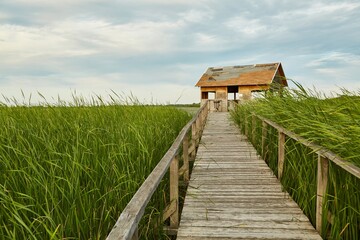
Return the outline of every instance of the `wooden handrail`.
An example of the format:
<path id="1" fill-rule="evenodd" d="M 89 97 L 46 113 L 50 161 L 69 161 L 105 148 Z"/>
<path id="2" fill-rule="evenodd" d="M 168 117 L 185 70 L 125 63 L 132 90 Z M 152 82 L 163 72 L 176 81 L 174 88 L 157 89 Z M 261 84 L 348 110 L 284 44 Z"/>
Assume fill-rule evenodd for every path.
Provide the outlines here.
<path id="1" fill-rule="evenodd" d="M 278 130 L 278 131 L 283 133 L 287 136 L 299 142 L 313 150 L 313 152 L 318 154 L 319 155 L 328 159 L 335 164 L 359 179 L 360 179 L 360 168 L 355 165 L 352 163 L 343 159 L 334 153 L 327 149 L 319 145 L 315 144 L 304 138 L 290 131 L 271 121 L 260 116 L 256 116 L 262 121 Z"/>
<path id="2" fill-rule="evenodd" d="M 316 228 L 319 233 L 322 234 L 322 229 L 324 197 L 327 195 L 327 187 L 329 175 L 329 161 L 335 164 L 358 179 L 360 179 L 360 168 L 354 164 L 348 161 L 346 161 L 331 151 L 319 145 L 315 144 L 304 138 L 282 127 L 276 123 L 263 117 L 251 113 L 252 121 L 252 126 L 251 133 L 254 134 L 255 130 L 255 124 L 254 115 L 262 121 L 262 138 L 261 143 L 262 149 L 262 153 L 264 156 L 265 139 L 268 126 L 271 126 L 278 131 L 278 169 L 278 177 L 281 181 L 283 174 L 283 167 L 285 159 L 285 148 L 286 136 L 298 142 L 311 149 L 314 153 L 318 155 L 317 180 L 316 219 Z M 245 127 L 244 131 L 246 136 L 249 133 L 247 125 L 247 116 L 245 116 Z M 250 137 L 254 141 L 254 135 Z"/>
<path id="3" fill-rule="evenodd" d="M 184 140 L 187 140 L 188 133 L 195 130 L 197 140 L 199 137 L 199 133 L 203 130 L 196 127 L 199 123 L 198 118 L 202 120 L 200 128 L 203 127 L 208 111 L 208 102 L 206 102 L 198 111 L 195 115 L 183 128 L 180 132 L 170 148 L 156 166 L 143 183 L 122 212 L 116 223 L 107 237 L 107 240 L 128 240 L 137 238 L 137 232 L 138 224 L 144 213 L 145 209 L 151 198 L 170 166 L 172 165 L 171 175 L 175 175 L 178 179 L 178 170 L 177 160 L 178 162 L 177 156 L 179 153 L 180 149 L 183 145 Z M 170 176 L 173 186 L 171 186 L 173 195 L 169 198 L 176 198 L 178 194 L 175 189 L 179 183 L 174 178 L 174 176 Z M 176 219 L 178 212 L 170 215 L 172 224 L 172 228 L 176 224 L 178 224 Z M 176 211 L 178 211 L 178 207 L 176 204 Z M 178 204 L 178 198 L 175 203 Z M 193 132 L 192 136 L 194 136 Z"/>

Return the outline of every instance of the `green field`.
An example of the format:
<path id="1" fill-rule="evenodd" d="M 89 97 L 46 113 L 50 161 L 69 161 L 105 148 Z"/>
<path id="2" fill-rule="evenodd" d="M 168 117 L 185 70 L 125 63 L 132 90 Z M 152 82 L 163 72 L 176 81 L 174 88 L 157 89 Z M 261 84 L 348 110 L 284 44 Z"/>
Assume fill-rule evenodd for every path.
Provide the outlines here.
<path id="1" fill-rule="evenodd" d="M 284 90 L 281 95 L 275 94 L 269 94 L 263 98 L 241 104 L 232 114 L 234 120 L 243 130 L 246 122 L 250 130 L 252 126 L 252 113 L 262 116 L 303 137 L 310 141 L 328 149 L 335 153 L 350 163 L 360 166 L 360 109 L 360 94 L 342 90 L 342 94 L 331 97 L 326 97 L 318 92 L 306 90 L 299 85 L 297 90 Z M 330 162 L 329 182 L 324 213 L 327 224 L 323 224 L 324 239 L 360 239 L 360 180 L 334 164 Z M 310 149 L 292 139 L 286 138 L 284 175 L 281 182 L 286 189 L 310 219 L 315 225 L 316 197 L 317 155 Z M 262 138 L 261 122 L 258 118 L 255 123 L 255 138 L 253 142 L 260 155 L 264 152 L 263 158 L 277 175 L 277 155 L 278 133 L 274 128 L 268 129 L 265 149 L 262 149 L 261 136 Z"/>
<path id="2" fill-rule="evenodd" d="M 133 106 L 105 105 L 83 106 L 77 103 L 78 107 L 48 106 L 29 107 L 23 106 L 12 107 L 0 106 L 0 239 L 104 239 L 110 231 L 123 209 L 141 184 L 170 146 L 180 130 L 191 119 L 191 115 L 174 107 L 160 106 Z M 151 236 L 153 216 L 158 215 L 164 198 L 161 189 L 155 195 L 142 221 L 141 234 Z"/>

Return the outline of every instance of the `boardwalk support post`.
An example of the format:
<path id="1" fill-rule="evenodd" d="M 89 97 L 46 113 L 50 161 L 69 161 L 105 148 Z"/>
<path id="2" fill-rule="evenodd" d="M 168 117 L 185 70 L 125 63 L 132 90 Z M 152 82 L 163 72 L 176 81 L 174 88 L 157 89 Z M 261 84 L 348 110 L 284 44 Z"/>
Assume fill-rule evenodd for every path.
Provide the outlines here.
<path id="1" fill-rule="evenodd" d="M 317 194 L 316 215 L 316 229 L 322 236 L 322 217 L 324 200 L 325 194 L 326 196 L 328 178 L 329 164 L 329 160 L 325 157 L 324 157 L 319 154 L 318 157 L 317 186 Z"/>
<path id="2" fill-rule="evenodd" d="M 285 156 L 285 136 L 286 136 L 283 132 L 279 131 L 278 136 L 278 179 L 281 180 L 283 173 L 284 164 Z"/>

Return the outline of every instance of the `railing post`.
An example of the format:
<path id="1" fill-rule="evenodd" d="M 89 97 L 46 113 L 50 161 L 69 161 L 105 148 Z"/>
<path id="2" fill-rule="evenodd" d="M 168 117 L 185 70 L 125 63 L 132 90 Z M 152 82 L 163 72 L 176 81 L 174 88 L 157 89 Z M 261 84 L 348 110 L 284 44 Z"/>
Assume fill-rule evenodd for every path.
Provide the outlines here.
<path id="1" fill-rule="evenodd" d="M 206 118 L 206 112 L 205 108 L 204 108 L 201 113 L 202 118 L 200 119 L 202 119 L 201 124 L 201 129 L 203 130 Z"/>
<path id="2" fill-rule="evenodd" d="M 328 178 L 329 164 L 329 160 L 326 158 L 318 154 L 317 178 L 317 194 L 316 215 L 316 230 L 318 231 L 321 236 L 322 234 L 322 218 L 324 199 L 325 194 L 326 196 Z"/>
<path id="3" fill-rule="evenodd" d="M 278 179 L 281 180 L 283 173 L 284 164 L 285 154 L 285 135 L 283 132 L 279 131 L 278 136 Z"/>
<path id="4" fill-rule="evenodd" d="M 189 147 L 189 139 L 188 134 L 186 134 L 183 141 L 183 162 L 185 170 L 184 173 L 184 181 L 187 182 L 189 181 L 189 151 L 188 153 Z"/>
<path id="5" fill-rule="evenodd" d="M 138 234 L 138 229 L 137 227 L 133 235 L 132 240 L 138 240 L 139 239 Z"/>
<path id="6" fill-rule="evenodd" d="M 199 115 L 199 133 L 198 134 L 200 139 L 200 135 L 202 134 L 203 126 L 203 122 L 204 118 L 203 111 L 201 111 Z"/>
<path id="7" fill-rule="evenodd" d="M 200 134 L 201 129 L 200 118 L 200 113 L 199 116 L 196 120 L 196 146 L 198 145 Z"/>
<path id="8" fill-rule="evenodd" d="M 266 122 L 263 119 L 262 124 L 262 138 L 261 142 L 262 150 L 262 157 L 266 162 L 265 155 L 265 146 L 267 134 L 267 126 L 268 126 Z"/>
<path id="9" fill-rule="evenodd" d="M 170 165 L 170 203 L 171 203 L 175 202 L 176 208 L 174 212 L 170 215 L 170 229 L 177 229 L 179 224 L 179 205 L 178 207 L 179 201 L 178 203 L 179 197 L 179 187 L 178 189 L 179 183 L 179 161 L 178 156 L 175 156 Z"/>

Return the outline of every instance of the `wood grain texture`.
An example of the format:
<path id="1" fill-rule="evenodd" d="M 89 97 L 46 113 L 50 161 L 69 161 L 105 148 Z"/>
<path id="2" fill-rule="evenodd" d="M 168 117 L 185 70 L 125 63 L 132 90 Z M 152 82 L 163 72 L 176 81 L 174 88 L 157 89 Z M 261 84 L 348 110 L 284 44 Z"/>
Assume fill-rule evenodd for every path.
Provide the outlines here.
<path id="1" fill-rule="evenodd" d="M 176 206 L 175 210 L 170 216 L 170 228 L 176 229 L 178 227 L 179 221 L 179 206 L 178 208 L 179 202 L 179 177 L 178 173 L 179 169 L 178 164 L 179 166 L 179 160 L 177 156 L 175 156 L 175 157 L 171 163 L 170 168 L 170 201 L 171 203 L 175 202 L 175 206 Z"/>
<path id="2" fill-rule="evenodd" d="M 281 184 L 261 158 L 257 155 L 255 149 L 229 120 L 229 113 L 215 112 L 209 115 L 198 150 L 190 180 L 179 227 L 177 239 L 181 240 L 200 239 L 322 239 L 295 202 L 291 198 L 288 193 L 282 191 Z"/>
<path id="3" fill-rule="evenodd" d="M 284 168 L 285 152 L 285 140 L 286 136 L 283 132 L 279 132 L 278 135 L 278 178 L 281 180 L 283 173 Z"/>
<path id="4" fill-rule="evenodd" d="M 323 201 L 327 191 L 328 180 L 329 168 L 329 159 L 325 158 L 320 155 L 318 155 L 317 182 L 317 196 L 316 217 L 316 228 L 319 233 L 322 234 L 323 208 Z"/>

